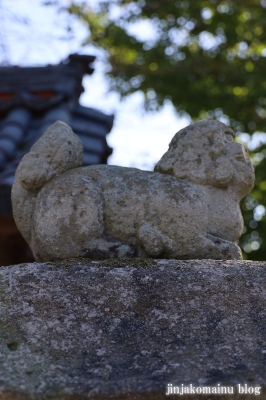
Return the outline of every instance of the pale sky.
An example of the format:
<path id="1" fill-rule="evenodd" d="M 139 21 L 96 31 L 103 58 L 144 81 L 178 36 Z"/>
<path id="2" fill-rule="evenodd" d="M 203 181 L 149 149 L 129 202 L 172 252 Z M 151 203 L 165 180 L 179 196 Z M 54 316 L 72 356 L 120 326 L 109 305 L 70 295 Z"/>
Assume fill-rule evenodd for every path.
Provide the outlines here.
<path id="1" fill-rule="evenodd" d="M 171 139 L 177 131 L 190 123 L 188 118 L 178 118 L 172 105 L 169 101 L 160 112 L 146 114 L 143 110 L 143 96 L 141 92 L 137 92 L 120 102 L 118 94 L 114 92 L 110 93 L 104 75 L 107 62 L 102 52 L 89 46 L 83 47 L 79 46 L 87 34 L 87 30 L 77 19 L 70 16 L 66 12 L 56 13 L 56 8 L 40 6 L 44 0 L 0 0 L 0 61 L 20 66 L 33 65 L 41 65 L 57 63 L 64 59 L 71 53 L 94 54 L 98 56 L 93 75 L 85 78 L 83 83 L 85 90 L 80 99 L 82 105 L 99 109 L 104 113 L 115 113 L 115 122 L 111 133 L 107 139 L 109 144 L 114 150 L 113 154 L 109 159 L 109 164 L 119 165 L 152 170 L 154 165 L 166 150 Z M 144 24 L 142 27 L 138 26 L 138 34 L 142 34 L 146 40 L 152 33 L 151 28 Z M 75 34 L 66 33 L 66 28 L 70 23 Z M 67 4 L 69 0 L 62 0 L 61 4 Z M 93 2 L 97 4 L 97 0 L 89 0 Z M 131 31 L 134 33 L 134 26 Z"/>

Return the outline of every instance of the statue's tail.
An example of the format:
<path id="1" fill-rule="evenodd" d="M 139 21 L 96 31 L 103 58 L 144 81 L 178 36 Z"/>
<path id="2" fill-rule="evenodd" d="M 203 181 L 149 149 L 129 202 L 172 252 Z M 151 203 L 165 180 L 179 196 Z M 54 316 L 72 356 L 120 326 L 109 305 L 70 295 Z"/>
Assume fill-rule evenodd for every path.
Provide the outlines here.
<path id="1" fill-rule="evenodd" d="M 35 207 L 36 197 L 43 186 L 51 179 L 70 169 L 81 166 L 83 158 L 83 149 L 81 141 L 68 125 L 60 121 L 58 121 L 50 127 L 31 148 L 30 152 L 23 157 L 18 167 L 15 176 L 15 180 L 12 189 L 12 201 L 13 215 L 18 228 L 27 242 L 30 243 L 31 237 L 31 223 Z"/>

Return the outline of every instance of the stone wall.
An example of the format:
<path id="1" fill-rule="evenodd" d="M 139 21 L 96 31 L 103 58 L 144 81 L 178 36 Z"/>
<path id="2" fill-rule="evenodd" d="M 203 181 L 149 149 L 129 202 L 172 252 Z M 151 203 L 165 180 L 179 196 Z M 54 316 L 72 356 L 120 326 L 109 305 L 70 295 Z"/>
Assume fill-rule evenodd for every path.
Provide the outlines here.
<path id="1" fill-rule="evenodd" d="M 192 260 L 188 261 L 133 259 L 98 261 L 76 259 L 53 263 L 37 263 L 16 265 L 0 268 L 0 400 L 71 399 L 106 399 L 152 400 L 179 398 L 178 394 L 166 397 L 167 384 L 177 387 L 192 385 L 196 387 L 234 387 L 234 396 L 200 395 L 183 395 L 182 399 L 265 399 L 266 372 L 266 263 L 245 261 Z M 237 384 L 247 388 L 261 387 L 259 396 L 252 394 L 238 395 Z"/>

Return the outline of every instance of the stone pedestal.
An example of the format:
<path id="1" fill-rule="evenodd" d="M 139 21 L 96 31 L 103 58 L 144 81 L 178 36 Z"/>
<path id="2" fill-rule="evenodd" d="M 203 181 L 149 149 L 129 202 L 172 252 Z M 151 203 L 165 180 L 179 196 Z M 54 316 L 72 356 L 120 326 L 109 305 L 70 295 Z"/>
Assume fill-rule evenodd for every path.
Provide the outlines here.
<path id="1" fill-rule="evenodd" d="M 221 395 L 184 394 L 181 399 L 244 399 L 265 398 L 266 374 L 266 262 L 191 260 L 187 261 L 132 259 L 97 261 L 76 259 L 50 263 L 36 263 L 2 267 L 0 273 L 0 400 L 79 399 L 152 400 L 179 398 L 178 394 L 166 396 L 168 383 L 180 389 L 188 386 L 190 391 L 199 388 L 233 387 L 234 395 Z M 244 388 L 250 393 L 238 394 L 239 385 Z M 255 396 L 254 389 L 260 387 L 260 395 Z"/>

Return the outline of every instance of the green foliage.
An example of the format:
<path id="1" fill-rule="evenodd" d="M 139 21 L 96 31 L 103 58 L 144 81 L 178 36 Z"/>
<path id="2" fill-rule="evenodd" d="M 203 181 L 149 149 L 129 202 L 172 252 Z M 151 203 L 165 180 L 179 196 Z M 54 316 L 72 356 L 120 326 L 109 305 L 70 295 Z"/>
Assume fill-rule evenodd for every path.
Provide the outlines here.
<path id="1" fill-rule="evenodd" d="M 164 103 L 165 99 L 171 99 L 179 113 L 186 112 L 195 120 L 202 119 L 221 119 L 228 122 L 237 133 L 246 132 L 252 135 L 254 131 L 264 131 L 266 112 L 266 70 L 265 66 L 266 48 L 266 0 L 176 0 L 142 0 L 136 1 L 124 0 L 101 1 L 96 12 L 87 6 L 73 3 L 69 8 L 69 12 L 78 16 L 88 25 L 90 34 L 86 43 L 92 43 L 108 52 L 112 69 L 109 74 L 111 78 L 112 88 L 125 95 L 140 89 L 146 94 L 146 109 L 155 109 Z M 246 258 L 266 259 L 266 220 L 262 212 L 266 204 L 266 146 L 258 149 L 253 155 L 257 177 L 254 191 L 242 204 L 246 230 L 241 240 L 241 245 L 246 252 Z M 137 35 L 130 34 L 130 28 L 142 22 L 150 23 L 154 30 L 154 37 L 148 40 L 143 40 Z"/>
<path id="2" fill-rule="evenodd" d="M 266 146 L 263 145 L 258 148 L 256 153 L 253 153 L 252 157 L 255 168 L 256 179 L 253 191 L 242 202 L 241 206 L 245 224 L 244 233 L 240 239 L 240 244 L 245 254 L 245 258 L 257 260 L 266 260 L 266 217 L 265 213 L 266 203 Z"/>

